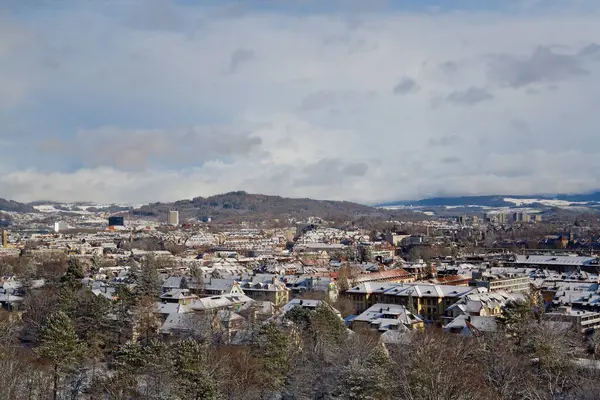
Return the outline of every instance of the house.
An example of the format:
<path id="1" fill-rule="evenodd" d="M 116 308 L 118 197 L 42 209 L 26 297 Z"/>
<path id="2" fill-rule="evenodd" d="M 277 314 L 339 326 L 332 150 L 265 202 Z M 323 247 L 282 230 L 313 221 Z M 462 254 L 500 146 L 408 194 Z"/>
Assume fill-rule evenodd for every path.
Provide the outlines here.
<path id="1" fill-rule="evenodd" d="M 237 280 L 232 278 L 207 278 L 204 282 L 202 290 L 202 293 L 209 295 L 214 295 L 233 294 L 235 293 L 240 294 L 244 294 Z"/>
<path id="2" fill-rule="evenodd" d="M 191 311 L 198 312 L 210 312 L 223 309 L 234 310 L 240 310 L 248 303 L 252 303 L 253 299 L 243 294 L 228 294 L 224 295 L 198 298 L 188 305 L 187 306 Z"/>
<path id="3" fill-rule="evenodd" d="M 336 309 L 330 305 L 326 302 L 321 300 L 297 299 L 292 299 L 291 301 L 282 307 L 282 312 L 284 315 L 288 312 L 297 307 L 314 311 L 320 306 L 323 305 L 329 307 L 341 320 L 341 313 Z"/>
<path id="4" fill-rule="evenodd" d="M 502 315 L 503 309 L 508 302 L 515 301 L 525 301 L 525 296 L 520 293 L 510 293 L 506 291 L 493 291 L 495 292 L 474 293 L 468 294 L 446 309 L 442 318 L 445 322 L 449 322 L 462 315 L 488 317 L 486 316 L 497 317 Z"/>
<path id="5" fill-rule="evenodd" d="M 352 330 L 356 331 L 366 329 L 372 329 L 381 332 L 389 330 L 420 330 L 424 328 L 424 324 L 423 320 L 416 316 L 410 311 L 406 309 L 403 305 L 378 303 L 373 305 L 362 313 L 351 320 L 350 325 Z"/>
<path id="6" fill-rule="evenodd" d="M 188 289 L 174 289 L 164 293 L 160 297 L 161 301 L 165 303 L 175 303 L 184 305 L 188 305 L 194 302 L 199 296 L 190 293 Z"/>
<path id="7" fill-rule="evenodd" d="M 283 283 L 275 278 L 272 278 L 270 282 L 259 282 L 261 281 L 244 282 L 240 283 L 240 287 L 243 291 L 244 294 L 256 301 L 268 301 L 272 303 L 277 307 L 282 306 L 288 303 L 290 299 L 290 294 L 291 290 Z"/>
<path id="8" fill-rule="evenodd" d="M 444 332 L 458 334 L 469 337 L 479 336 L 486 333 L 495 332 L 498 330 L 498 323 L 496 317 L 486 316 L 473 316 L 464 314 L 457 317 L 444 327 Z"/>

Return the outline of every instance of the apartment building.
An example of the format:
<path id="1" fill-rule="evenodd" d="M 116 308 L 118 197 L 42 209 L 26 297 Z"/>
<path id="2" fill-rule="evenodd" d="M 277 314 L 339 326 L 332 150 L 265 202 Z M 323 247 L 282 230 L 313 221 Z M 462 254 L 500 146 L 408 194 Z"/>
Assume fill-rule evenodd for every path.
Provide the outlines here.
<path id="1" fill-rule="evenodd" d="M 345 292 L 345 296 L 352 301 L 357 312 L 361 313 L 378 303 L 403 305 L 412 313 L 418 316 L 426 322 L 440 322 L 445 310 L 463 297 L 469 294 L 488 292 L 485 288 L 431 284 L 425 283 L 405 283 L 401 284 L 391 283 L 376 283 L 366 282 L 355 286 Z"/>

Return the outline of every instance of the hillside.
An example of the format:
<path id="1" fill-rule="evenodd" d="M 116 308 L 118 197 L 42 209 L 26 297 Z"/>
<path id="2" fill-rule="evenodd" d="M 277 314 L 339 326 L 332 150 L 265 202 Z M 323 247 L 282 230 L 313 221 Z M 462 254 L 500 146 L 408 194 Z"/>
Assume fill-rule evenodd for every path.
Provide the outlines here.
<path id="1" fill-rule="evenodd" d="M 0 198 L 0 211 L 17 212 L 27 213 L 30 212 L 35 212 L 35 209 L 30 205 Z"/>
<path id="2" fill-rule="evenodd" d="M 183 200 L 172 203 L 155 203 L 143 206 L 133 211 L 134 215 L 163 217 L 170 210 L 179 210 L 181 218 L 194 218 L 211 217 L 217 219 L 242 218 L 303 218 L 314 216 L 325 218 L 336 218 L 368 216 L 385 216 L 389 213 L 371 207 L 355 203 L 343 201 L 324 201 L 305 198 L 299 199 L 257 194 L 251 194 L 241 191 L 212 196 L 207 198 L 199 197 L 189 200 Z"/>
<path id="3" fill-rule="evenodd" d="M 569 202 L 586 203 L 595 203 L 600 202 L 600 192 L 595 192 L 584 194 L 562 194 L 550 196 L 548 195 L 495 195 L 473 196 L 443 197 L 437 197 L 411 201 L 401 201 L 379 204 L 378 207 L 407 206 L 433 207 L 436 206 L 465 206 L 474 205 L 492 207 L 509 207 L 515 205 L 515 201 L 506 201 L 506 199 L 537 200 L 545 200 L 549 201 L 554 200 Z M 528 202 L 532 205 L 536 202 Z"/>

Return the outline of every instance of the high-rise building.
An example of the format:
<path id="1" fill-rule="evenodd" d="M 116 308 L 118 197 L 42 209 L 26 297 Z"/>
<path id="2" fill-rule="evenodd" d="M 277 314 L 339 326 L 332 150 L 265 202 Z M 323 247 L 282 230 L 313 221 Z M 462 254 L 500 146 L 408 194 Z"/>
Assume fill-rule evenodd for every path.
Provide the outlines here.
<path id="1" fill-rule="evenodd" d="M 170 210 L 168 216 L 168 224 L 171 225 L 175 225 L 173 226 L 179 225 L 179 215 L 178 211 L 174 210 Z"/>
<path id="2" fill-rule="evenodd" d="M 507 217 L 506 213 L 500 212 L 502 213 L 497 214 L 497 222 L 500 224 L 505 225 L 507 222 Z"/>
<path id="3" fill-rule="evenodd" d="M 54 223 L 54 231 L 57 233 L 62 232 L 69 229 L 69 225 L 65 222 L 63 221 L 59 221 Z"/>

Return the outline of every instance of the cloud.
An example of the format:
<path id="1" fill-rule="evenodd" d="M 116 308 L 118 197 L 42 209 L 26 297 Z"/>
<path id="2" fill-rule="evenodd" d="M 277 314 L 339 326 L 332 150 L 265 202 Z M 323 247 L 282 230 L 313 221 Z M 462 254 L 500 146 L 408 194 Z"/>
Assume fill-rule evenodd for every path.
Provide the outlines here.
<path id="1" fill-rule="evenodd" d="M 237 72 L 238 68 L 244 63 L 248 62 L 254 59 L 255 55 L 253 50 L 241 49 L 237 49 L 232 53 L 230 61 L 230 72 L 233 73 Z"/>
<path id="2" fill-rule="evenodd" d="M 0 155 L 2 196 L 22 200 L 49 199 L 135 202 L 184 198 L 233 190 L 368 202 L 425 197 L 442 192 L 465 194 L 583 191 L 599 188 L 594 161 L 600 153 L 597 131 L 600 115 L 594 107 L 600 102 L 599 15 L 597 3 L 554 2 L 552 7 L 491 6 L 479 1 L 476 9 L 436 0 L 437 12 L 394 2 L 343 8 L 344 2 L 242 2 L 139 1 L 83 2 L 68 0 L 38 8 L 30 2 L 12 1 L 0 22 Z"/>
<path id="3" fill-rule="evenodd" d="M 465 90 L 460 90 L 451 92 L 446 98 L 447 101 L 458 105 L 465 105 L 469 106 L 477 104 L 487 100 L 490 100 L 494 98 L 494 95 L 493 95 L 485 89 L 472 86 Z"/>
<path id="4" fill-rule="evenodd" d="M 194 127 L 178 130 L 130 130 L 113 127 L 105 127 L 93 130 L 81 130 L 70 140 L 55 138 L 46 139 L 41 145 L 46 154 L 53 154 L 57 156 L 74 155 L 76 161 L 85 167 L 114 167 L 126 170 L 143 170 L 153 166 L 163 166 L 168 167 L 194 164 L 199 165 L 205 162 L 218 160 L 225 161 L 234 157 L 244 157 L 259 149 L 263 139 L 252 135 L 251 131 L 238 130 L 234 127 Z"/>
<path id="5" fill-rule="evenodd" d="M 315 163 L 307 166 L 302 170 L 303 178 L 296 179 L 294 183 L 296 187 L 333 185 L 336 186 L 343 184 L 348 178 L 364 177 L 370 167 L 365 162 L 346 162 L 340 159 L 322 159 Z"/>
<path id="6" fill-rule="evenodd" d="M 404 77 L 394 88 L 393 90 L 394 94 L 401 95 L 416 91 L 418 90 L 418 86 L 415 80 L 411 78 L 407 77 Z"/>
<path id="7" fill-rule="evenodd" d="M 597 53 L 597 49 L 593 45 L 586 47 L 576 54 L 562 54 L 555 52 L 552 48 L 544 46 L 537 47 L 529 57 L 523 58 L 519 58 L 509 55 L 498 55 L 493 57 L 489 64 L 489 74 L 492 79 L 502 84 L 515 88 L 523 87 L 534 83 L 543 82 L 556 82 L 565 80 L 569 78 L 585 75 L 589 73 L 584 64 L 584 57 Z"/>
<path id="8" fill-rule="evenodd" d="M 462 140 L 460 136 L 456 135 L 449 135 L 447 136 L 443 136 L 439 138 L 430 138 L 428 144 L 433 147 L 447 147 L 461 144 Z"/>

